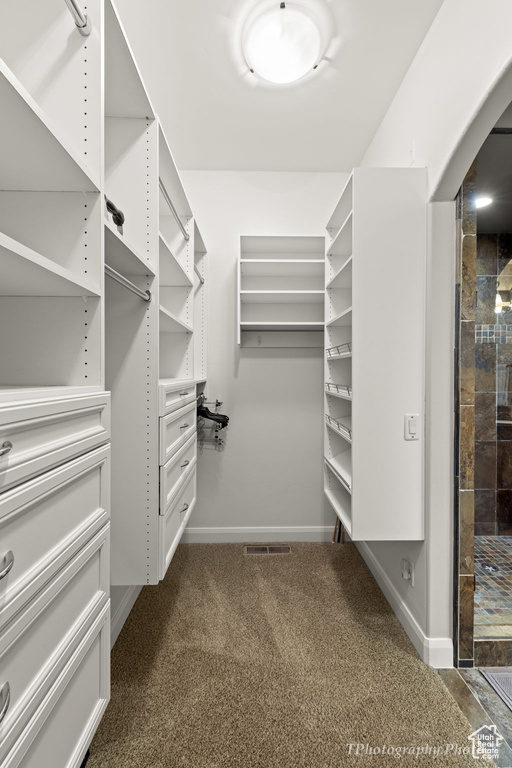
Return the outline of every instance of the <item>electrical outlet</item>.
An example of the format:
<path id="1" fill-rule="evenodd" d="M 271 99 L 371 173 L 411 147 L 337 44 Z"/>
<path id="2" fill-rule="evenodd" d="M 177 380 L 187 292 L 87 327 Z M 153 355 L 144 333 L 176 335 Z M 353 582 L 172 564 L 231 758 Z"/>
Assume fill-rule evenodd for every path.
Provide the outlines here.
<path id="1" fill-rule="evenodd" d="M 401 575 L 404 580 L 409 580 L 412 588 L 414 586 L 414 565 L 410 561 L 405 558 L 401 559 Z"/>

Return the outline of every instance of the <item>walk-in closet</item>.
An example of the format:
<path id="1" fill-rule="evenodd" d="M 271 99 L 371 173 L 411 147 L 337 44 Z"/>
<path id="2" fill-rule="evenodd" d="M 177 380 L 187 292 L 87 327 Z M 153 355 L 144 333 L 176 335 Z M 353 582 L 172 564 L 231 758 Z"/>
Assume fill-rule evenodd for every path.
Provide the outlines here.
<path id="1" fill-rule="evenodd" d="M 389 1 L 367 0 L 219 0 L 0 0 L 0 768 L 303 768 L 360 765 L 424 764 L 443 747 L 443 766 L 469 766 L 482 753 L 512 767 L 511 686 L 511 611 L 512 453 L 508 351 L 512 280 L 507 212 L 512 118 L 512 10 L 506 0 Z"/>

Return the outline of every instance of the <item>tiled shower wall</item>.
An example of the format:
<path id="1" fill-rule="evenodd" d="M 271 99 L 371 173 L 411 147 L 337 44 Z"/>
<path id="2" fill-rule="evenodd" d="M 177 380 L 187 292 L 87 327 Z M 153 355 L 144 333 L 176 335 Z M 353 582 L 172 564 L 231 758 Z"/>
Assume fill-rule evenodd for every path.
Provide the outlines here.
<path id="1" fill-rule="evenodd" d="M 512 309 L 496 313 L 497 282 L 502 302 L 510 300 L 512 285 L 512 235 L 477 235 L 477 217 L 475 203 L 477 181 L 476 160 L 464 181 L 457 199 L 457 257 L 456 298 L 457 314 L 455 347 L 456 375 L 455 404 L 456 419 L 455 536 L 455 591 L 454 614 L 455 666 L 466 667 L 512 664 L 512 640 L 474 639 L 474 625 L 475 564 L 474 555 L 475 535 L 512 535 L 512 422 L 512 375 Z"/>
<path id="2" fill-rule="evenodd" d="M 512 235 L 479 234 L 477 238 L 476 261 L 475 387 L 475 471 L 474 478 L 475 500 L 475 536 L 512 535 L 512 310 L 505 307 L 501 313 L 496 313 L 496 295 L 498 284 L 502 300 L 509 300 L 510 293 L 512 246 Z"/>

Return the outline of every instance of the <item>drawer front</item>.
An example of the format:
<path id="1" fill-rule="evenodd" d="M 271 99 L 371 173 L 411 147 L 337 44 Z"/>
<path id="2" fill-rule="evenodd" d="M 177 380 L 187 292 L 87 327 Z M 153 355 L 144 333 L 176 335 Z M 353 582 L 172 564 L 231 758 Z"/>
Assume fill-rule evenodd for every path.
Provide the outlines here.
<path id="1" fill-rule="evenodd" d="M 110 439 L 110 397 L 108 393 L 73 399 L 26 404 L 21 404 L 0 409 L 0 491 L 19 483 L 100 445 Z"/>
<path id="2" fill-rule="evenodd" d="M 160 466 L 164 465 L 173 455 L 196 431 L 196 402 L 178 410 L 160 419 Z"/>
<path id="3" fill-rule="evenodd" d="M 79 552 L 13 621 L 0 634 L 0 666 L 2 670 L 2 684 L 8 684 L 10 692 L 10 705 L 1 724 L 2 750 L 16 739 L 68 661 L 79 642 L 77 638 L 84 635 L 93 618 L 108 601 L 109 579 L 108 524 Z"/>
<path id="4" fill-rule="evenodd" d="M 11 570 L 0 580 L 0 626 L 4 625 L 85 543 L 91 535 L 108 521 L 109 497 L 109 446 L 104 446 L 5 493 L 0 497 L 0 566 L 4 567 L 6 563 L 12 562 Z"/>
<path id="5" fill-rule="evenodd" d="M 195 467 L 197 459 L 197 442 L 195 433 L 187 442 L 164 466 L 160 468 L 160 514 L 164 515 L 188 477 Z"/>
<path id="6" fill-rule="evenodd" d="M 160 385 L 160 415 L 164 416 L 196 400 L 196 387 L 195 383 L 180 386 L 178 389 L 175 385 L 170 386 Z"/>
<path id="7" fill-rule="evenodd" d="M 165 516 L 160 516 L 159 521 L 160 579 L 163 579 L 171 561 L 195 505 L 196 499 L 196 470 L 194 468 L 188 480 Z"/>
<path id="8" fill-rule="evenodd" d="M 30 721 L 2 763 L 2 768 L 79 768 L 84 758 L 86 751 L 108 703 L 109 696 L 110 626 L 110 612 L 108 603 L 98 616 Z"/>

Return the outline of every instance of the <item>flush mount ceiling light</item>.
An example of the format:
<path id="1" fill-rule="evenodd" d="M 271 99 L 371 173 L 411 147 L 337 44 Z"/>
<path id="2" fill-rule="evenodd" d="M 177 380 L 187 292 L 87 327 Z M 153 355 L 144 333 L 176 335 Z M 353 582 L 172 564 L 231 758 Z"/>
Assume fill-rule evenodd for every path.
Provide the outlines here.
<path id="1" fill-rule="evenodd" d="M 317 67 L 322 54 L 322 39 L 319 28 L 312 17 L 296 4 L 281 2 L 266 8 L 251 18 L 244 31 L 242 46 L 246 62 L 251 72 L 272 83 L 285 84 L 297 81 Z"/>
<path id="2" fill-rule="evenodd" d="M 489 197 L 480 196 L 482 197 L 477 197 L 475 201 L 475 205 L 476 209 L 485 207 L 493 203 L 493 199 Z"/>

